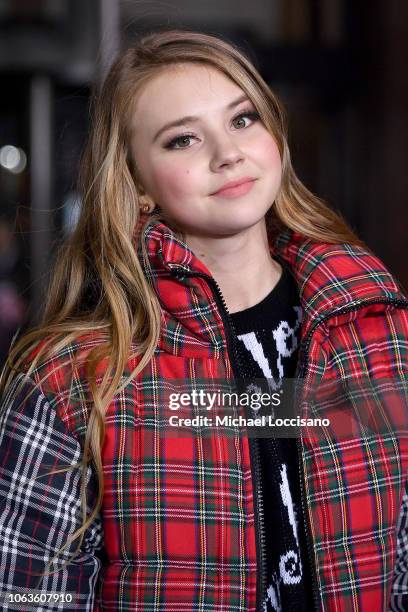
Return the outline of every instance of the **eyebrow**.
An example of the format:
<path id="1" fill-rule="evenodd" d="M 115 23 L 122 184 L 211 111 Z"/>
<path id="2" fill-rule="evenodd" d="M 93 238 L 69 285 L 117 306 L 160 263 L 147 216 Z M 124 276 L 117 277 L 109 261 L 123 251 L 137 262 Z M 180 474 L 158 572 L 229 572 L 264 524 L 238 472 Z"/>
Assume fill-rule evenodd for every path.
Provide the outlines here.
<path id="1" fill-rule="evenodd" d="M 200 118 L 196 116 L 186 116 L 181 118 L 174 121 L 168 123 L 161 127 L 154 137 L 152 142 L 156 142 L 157 140 L 164 132 L 173 127 L 177 127 L 189 123 L 197 122 Z M 245 101 L 250 101 L 247 95 L 244 94 L 227 105 L 226 109 L 229 110 L 237 106 L 241 103 Z"/>

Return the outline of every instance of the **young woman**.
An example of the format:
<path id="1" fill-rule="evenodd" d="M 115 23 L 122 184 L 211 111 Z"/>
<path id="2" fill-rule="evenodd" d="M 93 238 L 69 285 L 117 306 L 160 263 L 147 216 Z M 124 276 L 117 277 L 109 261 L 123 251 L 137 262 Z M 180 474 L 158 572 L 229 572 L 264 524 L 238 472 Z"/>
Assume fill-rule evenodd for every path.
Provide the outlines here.
<path id="1" fill-rule="evenodd" d="M 343 220 L 302 186 L 291 165 L 281 105 L 250 62 L 238 49 L 217 38 L 193 32 L 173 31 L 149 34 L 115 62 L 95 102 L 93 126 L 83 163 L 83 205 L 78 225 L 58 256 L 41 325 L 18 341 L 3 373 L 0 442 L 2 512 L 0 522 L 1 588 L 10 610 L 17 609 L 17 596 L 42 609 L 207 611 L 324 610 L 331 611 L 402 610 L 408 607 L 407 496 L 408 442 L 406 437 L 408 301 L 387 269 L 356 237 Z M 175 380 L 204 389 L 216 380 L 264 379 L 277 391 L 291 377 L 303 382 L 298 401 L 302 414 L 328 417 L 320 426 L 301 427 L 301 437 L 251 436 L 246 428 L 192 427 L 178 437 L 170 434 L 161 410 Z"/>

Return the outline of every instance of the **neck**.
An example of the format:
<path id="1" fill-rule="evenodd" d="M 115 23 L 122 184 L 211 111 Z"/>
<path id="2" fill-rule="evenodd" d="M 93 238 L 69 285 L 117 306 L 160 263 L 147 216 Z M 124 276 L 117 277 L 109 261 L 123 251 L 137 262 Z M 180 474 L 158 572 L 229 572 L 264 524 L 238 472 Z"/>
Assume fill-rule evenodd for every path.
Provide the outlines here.
<path id="1" fill-rule="evenodd" d="M 229 312 L 233 313 L 250 307 L 261 301 L 273 288 L 279 280 L 282 270 L 280 265 L 271 257 L 264 218 L 258 223 L 243 231 L 233 235 L 214 237 L 191 235 L 187 234 L 186 241 L 189 247 L 195 254 L 207 267 L 215 279 L 221 290 Z"/>

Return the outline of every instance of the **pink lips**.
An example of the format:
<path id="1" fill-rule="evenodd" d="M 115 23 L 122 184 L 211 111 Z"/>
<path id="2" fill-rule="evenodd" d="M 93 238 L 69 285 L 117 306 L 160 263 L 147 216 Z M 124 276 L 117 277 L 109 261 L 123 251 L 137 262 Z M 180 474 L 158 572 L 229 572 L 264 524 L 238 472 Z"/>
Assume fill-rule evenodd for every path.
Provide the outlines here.
<path id="1" fill-rule="evenodd" d="M 255 179 L 249 177 L 245 177 L 239 180 L 227 183 L 220 189 L 216 192 L 211 194 L 223 197 L 236 197 L 244 195 L 250 191 L 254 183 Z"/>

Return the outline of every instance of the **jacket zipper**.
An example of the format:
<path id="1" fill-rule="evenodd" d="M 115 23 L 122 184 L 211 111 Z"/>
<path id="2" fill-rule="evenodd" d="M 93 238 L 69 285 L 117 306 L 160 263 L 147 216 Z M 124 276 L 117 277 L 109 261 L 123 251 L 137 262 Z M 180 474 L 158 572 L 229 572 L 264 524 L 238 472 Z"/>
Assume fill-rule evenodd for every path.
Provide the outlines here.
<path id="1" fill-rule="evenodd" d="M 261 477 L 260 470 L 259 448 L 256 439 L 248 439 L 253 473 L 255 507 L 258 509 L 257 518 L 255 522 L 257 542 L 257 561 L 258 565 L 257 582 L 256 609 L 262 612 L 261 603 L 262 596 L 266 587 L 264 515 L 262 492 L 259 485 Z M 297 376 L 298 380 L 304 378 L 307 372 L 307 361 L 312 337 L 317 328 L 328 319 L 376 303 L 392 304 L 402 308 L 408 308 L 408 300 L 395 298 L 387 298 L 383 297 L 356 301 L 336 311 L 319 316 L 301 343 L 302 353 L 302 367 L 298 368 Z M 305 505 L 306 495 L 305 475 L 302 463 L 302 450 L 303 442 L 301 432 L 297 441 L 298 463 L 300 481 L 301 503 L 304 523 L 308 557 L 312 582 L 312 593 L 315 611 L 318 612 L 322 609 L 320 603 L 320 590 L 318 586 L 316 566 L 313 556 L 313 545 L 311 531 L 310 517 Z M 177 275 L 186 275 L 192 277 L 200 277 L 208 281 L 213 287 L 215 296 L 225 328 L 227 341 L 232 348 L 232 355 L 231 364 L 235 377 L 242 372 L 239 355 L 236 349 L 234 326 L 229 316 L 228 309 L 221 291 L 215 279 L 203 273 L 193 273 L 179 264 L 171 269 Z M 275 259 L 286 265 L 281 258 L 275 255 Z"/>
<path id="2" fill-rule="evenodd" d="M 262 489 L 260 485 L 261 481 L 261 474 L 260 455 L 258 439 L 254 438 L 248 438 L 248 443 L 250 452 L 252 473 L 255 507 L 257 508 L 255 524 L 256 536 L 258 542 L 257 551 L 257 562 L 258 566 L 256 596 L 256 609 L 262 612 L 261 602 L 266 589 L 266 548 L 264 524 L 264 503 Z M 217 283 L 214 278 L 212 282 L 215 292 L 220 310 L 221 316 L 229 328 L 226 334 L 227 340 L 232 348 L 231 365 L 236 379 L 244 376 L 239 354 L 236 348 L 236 335 L 233 323 L 229 315 L 225 301 Z"/>
<path id="3" fill-rule="evenodd" d="M 301 346 L 303 345 L 302 361 L 303 369 L 299 368 L 297 375 L 298 380 L 304 378 L 307 372 L 307 361 L 312 337 L 317 328 L 323 323 L 334 316 L 345 314 L 354 310 L 359 309 L 368 305 L 377 303 L 392 304 L 402 308 L 408 308 L 408 301 L 395 298 L 374 298 L 359 301 L 333 312 L 323 315 L 315 322 L 302 342 Z M 311 534 L 311 528 L 310 517 L 305 505 L 306 495 L 305 473 L 303 469 L 302 460 L 302 452 L 303 440 L 301 431 L 300 436 L 297 440 L 298 460 L 299 473 L 301 486 L 301 502 L 303 515 L 305 523 L 305 528 L 308 558 L 309 558 L 312 583 L 312 592 L 316 611 L 321 610 L 319 598 L 320 590 L 318 586 L 316 565 L 313 559 L 313 544 Z"/>
<path id="4" fill-rule="evenodd" d="M 257 510 L 256 514 L 255 527 L 257 546 L 257 567 L 256 608 L 259 612 L 263 612 L 261 605 L 263 595 L 266 589 L 266 550 L 264 526 L 264 502 L 262 492 L 260 485 L 261 479 L 261 471 L 258 439 L 248 439 L 251 462 L 252 478 L 254 485 L 254 502 Z M 171 268 L 175 275 L 201 277 L 211 284 L 216 301 L 223 321 L 226 334 L 227 344 L 230 348 L 230 360 L 235 379 L 240 379 L 243 371 L 239 354 L 236 347 L 236 335 L 233 323 L 229 315 L 228 309 L 219 286 L 215 279 L 203 273 L 192 273 L 184 269 L 181 264 L 177 264 L 177 270 L 175 266 Z"/>

